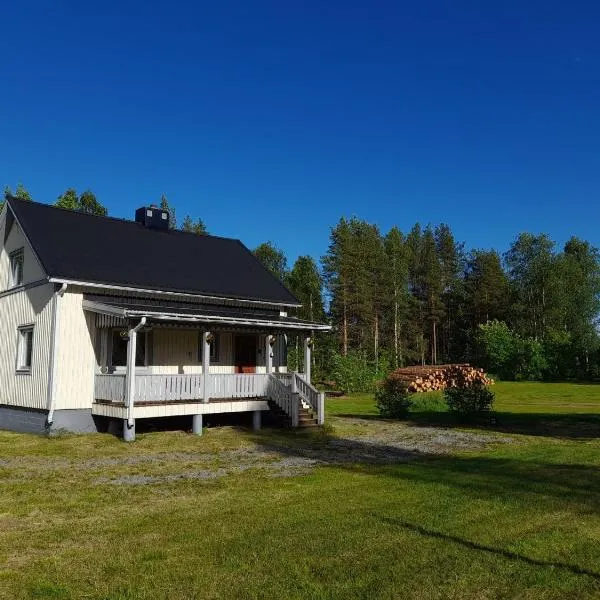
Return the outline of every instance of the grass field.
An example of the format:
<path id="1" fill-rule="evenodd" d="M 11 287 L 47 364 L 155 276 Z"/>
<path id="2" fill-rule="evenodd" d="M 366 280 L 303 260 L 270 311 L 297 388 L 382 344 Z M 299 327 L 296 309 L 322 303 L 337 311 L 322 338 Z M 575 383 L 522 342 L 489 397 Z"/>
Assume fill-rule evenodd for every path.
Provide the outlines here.
<path id="1" fill-rule="evenodd" d="M 600 441 L 600 385 L 498 384 L 495 421 L 465 430 L 445 414 L 439 395 L 422 395 L 408 421 L 400 423 L 378 420 L 372 396 L 362 395 L 328 401 L 328 427 L 317 433 L 248 430 L 225 427 L 207 430 L 201 439 L 182 432 L 148 433 L 129 446 L 108 435 L 66 436 L 49 439 L 0 431 L 0 598 L 186 599 L 191 598 L 600 598 Z"/>

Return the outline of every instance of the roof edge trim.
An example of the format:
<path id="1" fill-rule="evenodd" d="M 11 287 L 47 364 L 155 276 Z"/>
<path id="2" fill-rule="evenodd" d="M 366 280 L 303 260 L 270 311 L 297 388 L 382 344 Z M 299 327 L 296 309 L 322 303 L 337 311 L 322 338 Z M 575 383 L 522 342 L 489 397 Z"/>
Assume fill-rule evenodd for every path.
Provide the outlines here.
<path id="1" fill-rule="evenodd" d="M 160 290 L 123 286 L 101 283 L 72 280 L 58 277 L 50 277 L 49 282 L 95 288 L 123 291 L 153 294 L 171 296 L 201 298 L 213 300 L 228 301 L 233 301 L 253 305 L 283 306 L 287 307 L 298 308 L 302 306 L 301 304 L 295 304 L 283 302 L 276 302 L 256 299 L 254 300 L 223 296 L 216 296 L 208 294 L 197 294 L 186 292 L 175 292 Z"/>

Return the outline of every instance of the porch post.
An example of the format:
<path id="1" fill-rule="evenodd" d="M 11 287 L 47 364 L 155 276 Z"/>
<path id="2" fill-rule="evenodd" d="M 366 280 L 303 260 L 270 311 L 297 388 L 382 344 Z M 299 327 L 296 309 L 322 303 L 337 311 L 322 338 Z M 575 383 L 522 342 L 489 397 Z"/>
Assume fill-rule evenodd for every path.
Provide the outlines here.
<path id="1" fill-rule="evenodd" d="M 197 414 L 192 416 L 192 430 L 193 434 L 201 436 L 202 434 L 203 419 L 203 415 L 201 414 Z"/>
<path id="2" fill-rule="evenodd" d="M 203 350 L 202 355 L 203 388 L 203 393 L 202 398 L 204 403 L 209 403 L 209 389 L 208 385 L 210 364 L 211 334 L 209 331 L 204 331 L 202 337 Z"/>
<path id="3" fill-rule="evenodd" d="M 127 417 L 124 421 L 123 437 L 125 441 L 135 441 L 135 421 L 133 417 L 133 413 L 135 394 L 135 377 L 136 361 L 137 333 L 146 323 L 146 317 L 142 317 L 137 326 L 131 328 L 128 333 L 126 380 L 127 384 L 126 393 L 126 407 Z"/>
<path id="4" fill-rule="evenodd" d="M 257 410 L 253 412 L 253 430 L 256 431 L 260 430 L 261 426 L 261 418 L 262 414 L 260 410 Z"/>
<path id="5" fill-rule="evenodd" d="M 265 337 L 265 357 L 266 373 L 271 374 L 273 370 L 273 352 L 272 343 L 273 337 L 269 333 Z"/>
<path id="6" fill-rule="evenodd" d="M 308 335 L 304 341 L 304 370 L 305 380 L 307 383 L 311 383 L 311 354 L 312 340 Z"/>

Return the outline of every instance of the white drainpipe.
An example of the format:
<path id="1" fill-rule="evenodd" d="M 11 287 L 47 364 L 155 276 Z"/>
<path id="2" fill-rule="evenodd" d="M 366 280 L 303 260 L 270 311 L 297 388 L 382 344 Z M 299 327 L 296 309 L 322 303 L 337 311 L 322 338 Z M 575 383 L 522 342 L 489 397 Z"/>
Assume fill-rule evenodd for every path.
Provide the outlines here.
<path id="1" fill-rule="evenodd" d="M 135 388 L 136 351 L 137 338 L 137 334 L 140 329 L 145 326 L 147 319 L 146 317 L 142 317 L 139 323 L 134 328 L 129 331 L 129 350 L 130 354 L 129 358 L 130 370 L 128 374 L 127 387 L 128 385 L 127 394 L 128 398 L 127 407 L 127 424 L 129 428 L 134 427 L 133 410 L 134 406 Z"/>
<path id="2" fill-rule="evenodd" d="M 68 287 L 68 283 L 63 283 L 61 287 L 54 294 L 54 305 L 52 329 L 52 343 L 50 356 L 48 390 L 48 410 L 47 425 L 52 426 L 56 402 L 56 393 L 55 386 L 58 343 L 60 318 L 59 299 L 63 297 Z"/>

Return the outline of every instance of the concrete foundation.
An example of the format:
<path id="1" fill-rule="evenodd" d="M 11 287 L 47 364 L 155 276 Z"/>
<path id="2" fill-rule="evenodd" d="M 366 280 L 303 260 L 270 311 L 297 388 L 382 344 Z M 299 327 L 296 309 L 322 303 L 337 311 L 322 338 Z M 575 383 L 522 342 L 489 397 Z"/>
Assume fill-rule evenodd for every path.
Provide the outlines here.
<path id="1" fill-rule="evenodd" d="M 28 433 L 47 434 L 51 435 L 64 431 L 78 433 L 89 433 L 98 431 L 97 423 L 90 410 L 83 409 L 75 410 L 55 410 L 52 426 L 47 423 L 48 411 L 4 405 L 0 405 L 0 428 L 17 432 Z"/>

